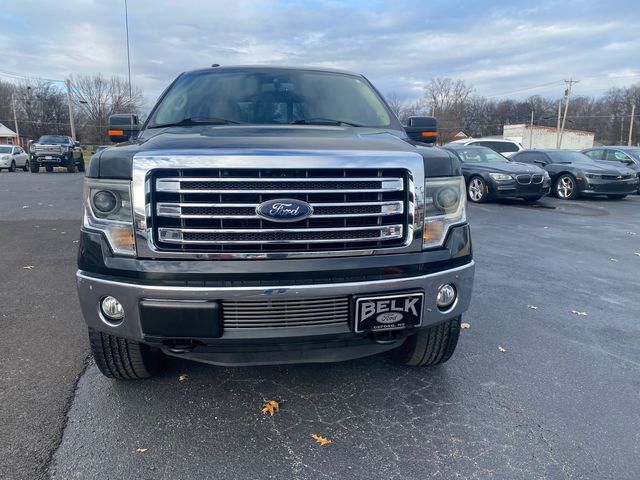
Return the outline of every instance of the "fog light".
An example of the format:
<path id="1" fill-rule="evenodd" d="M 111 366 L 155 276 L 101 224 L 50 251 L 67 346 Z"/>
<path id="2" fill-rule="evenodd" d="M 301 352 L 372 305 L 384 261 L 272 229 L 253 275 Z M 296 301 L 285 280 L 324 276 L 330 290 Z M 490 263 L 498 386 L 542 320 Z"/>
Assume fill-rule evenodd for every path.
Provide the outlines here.
<path id="1" fill-rule="evenodd" d="M 115 298 L 111 296 L 105 296 L 102 300 L 100 305 L 102 313 L 106 319 L 113 322 L 117 322 L 121 321 L 124 317 L 124 310 L 122 304 Z"/>
<path id="2" fill-rule="evenodd" d="M 457 297 L 457 293 L 455 287 L 450 284 L 446 284 L 441 286 L 438 290 L 437 299 L 437 304 L 438 308 L 443 310 L 448 308 L 452 306 L 455 301 Z"/>

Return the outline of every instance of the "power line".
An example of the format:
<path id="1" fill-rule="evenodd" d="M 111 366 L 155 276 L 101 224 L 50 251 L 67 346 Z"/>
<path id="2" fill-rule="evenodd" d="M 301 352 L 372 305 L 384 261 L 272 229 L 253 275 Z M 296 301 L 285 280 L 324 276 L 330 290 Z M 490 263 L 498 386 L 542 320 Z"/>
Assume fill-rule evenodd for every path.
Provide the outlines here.
<path id="1" fill-rule="evenodd" d="M 502 96 L 510 95 L 515 93 L 519 93 L 525 91 L 532 90 L 549 86 L 555 85 L 562 82 L 562 80 L 558 80 L 550 82 L 543 84 L 536 85 L 534 86 L 526 87 L 508 92 L 496 94 L 488 95 L 484 95 L 485 98 L 492 98 Z"/>
<path id="2" fill-rule="evenodd" d="M 46 81 L 48 82 L 63 83 L 66 81 L 64 80 L 47 78 L 33 75 L 30 76 L 4 70 L 0 70 L 0 76 L 14 77 L 19 79 L 30 80 L 36 79 Z"/>

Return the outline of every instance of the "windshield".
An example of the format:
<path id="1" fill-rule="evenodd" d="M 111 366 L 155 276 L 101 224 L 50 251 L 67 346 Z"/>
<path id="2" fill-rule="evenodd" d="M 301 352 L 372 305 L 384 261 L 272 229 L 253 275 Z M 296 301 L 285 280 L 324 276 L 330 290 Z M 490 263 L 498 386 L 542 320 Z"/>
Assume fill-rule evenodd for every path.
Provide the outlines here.
<path id="1" fill-rule="evenodd" d="M 0 146 L 0 154 L 12 153 L 12 147 Z"/>
<path id="2" fill-rule="evenodd" d="M 456 151 L 464 163 L 506 163 L 510 162 L 506 158 L 490 149 L 470 148 L 468 149 L 456 149 Z"/>
<path id="3" fill-rule="evenodd" d="M 389 127 L 393 120 L 377 94 L 362 77 L 345 74 L 323 72 L 268 69 L 255 69 L 248 71 L 210 71 L 189 73 L 180 77 L 160 102 L 148 124 L 149 128 L 166 124 L 178 123 L 187 119 L 205 121 L 210 118 L 211 123 L 236 123 L 259 124 L 284 124 L 299 123 L 338 124 L 342 123 L 370 127 Z"/>
<path id="4" fill-rule="evenodd" d="M 586 163 L 595 164 L 598 163 L 586 155 L 580 152 L 570 151 L 546 151 L 547 155 L 549 156 L 553 163 Z"/>
<path id="5" fill-rule="evenodd" d="M 40 137 L 37 143 L 40 144 L 64 144 L 68 143 L 68 141 L 67 137 L 63 136 L 46 135 L 41 137 Z"/>
<path id="6" fill-rule="evenodd" d="M 629 149 L 623 151 L 632 157 L 637 160 L 640 160 L 640 149 Z"/>

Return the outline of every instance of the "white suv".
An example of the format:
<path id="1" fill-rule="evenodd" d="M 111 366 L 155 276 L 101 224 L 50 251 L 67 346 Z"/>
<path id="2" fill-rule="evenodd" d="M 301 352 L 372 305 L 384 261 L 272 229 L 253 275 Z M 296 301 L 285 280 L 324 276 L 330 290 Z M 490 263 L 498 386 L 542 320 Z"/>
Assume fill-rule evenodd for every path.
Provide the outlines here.
<path id="1" fill-rule="evenodd" d="M 484 138 L 479 138 L 463 139 L 450 142 L 452 144 L 458 144 L 488 147 L 504 156 L 508 157 L 524 149 L 524 147 L 518 142 L 511 140 L 501 138 L 489 137 Z"/>

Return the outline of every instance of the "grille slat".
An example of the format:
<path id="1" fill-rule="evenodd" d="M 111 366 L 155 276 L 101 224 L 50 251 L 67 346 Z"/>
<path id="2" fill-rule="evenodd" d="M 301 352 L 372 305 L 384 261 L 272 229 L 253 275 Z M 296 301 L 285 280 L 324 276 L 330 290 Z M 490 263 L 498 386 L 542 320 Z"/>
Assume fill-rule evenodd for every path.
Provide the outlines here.
<path id="1" fill-rule="evenodd" d="M 148 221 L 153 226 L 154 240 L 158 249 L 203 252 L 244 252 L 333 251 L 397 247 L 405 244 L 408 220 L 407 170 L 398 169 L 354 169 L 228 170 L 218 169 L 174 170 L 156 170 L 152 173 L 149 211 L 151 215 Z M 306 201 L 313 209 L 313 214 L 305 220 L 283 224 L 265 220 L 257 214 L 256 209 L 262 202 L 284 197 Z"/>
<path id="2" fill-rule="evenodd" d="M 226 300 L 222 302 L 224 329 L 251 328 L 275 328 L 309 326 L 344 324 L 348 323 L 349 315 L 349 297 L 336 297 L 304 301 L 296 300 L 278 300 L 261 302 L 247 301 L 232 301 Z"/>

